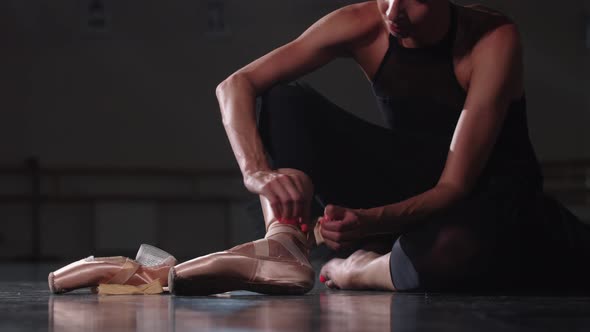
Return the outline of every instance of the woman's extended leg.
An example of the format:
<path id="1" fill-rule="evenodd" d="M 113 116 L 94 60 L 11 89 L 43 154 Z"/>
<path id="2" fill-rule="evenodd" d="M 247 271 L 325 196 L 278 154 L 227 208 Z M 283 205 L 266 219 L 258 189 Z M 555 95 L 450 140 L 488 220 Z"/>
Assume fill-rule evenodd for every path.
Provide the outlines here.
<path id="1" fill-rule="evenodd" d="M 480 286 L 481 276 L 491 264 L 491 253 L 497 240 L 492 221 L 484 218 L 494 218 L 493 214 L 484 208 L 480 202 L 475 201 L 465 205 L 458 205 L 425 221 L 422 225 L 403 234 L 395 242 L 390 252 L 384 255 L 376 251 L 365 248 L 357 251 L 347 259 L 333 259 L 322 268 L 321 276 L 327 280 L 326 285 L 330 287 L 350 289 L 368 289 L 404 291 L 413 290 L 443 290 L 447 289 L 458 290 Z"/>
<path id="2" fill-rule="evenodd" d="M 169 287 L 171 292 L 181 295 L 206 295 L 236 290 L 246 290 L 270 294 L 301 294 L 310 290 L 314 283 L 314 272 L 308 258 L 312 239 L 303 234 L 298 226 L 278 222 L 267 199 L 261 196 L 267 232 L 264 238 L 256 241 L 243 244 L 227 250 L 196 258 L 178 265 L 171 269 L 169 280 Z M 306 198 L 305 204 L 309 205 L 313 191 L 312 183 L 306 175 L 296 169 L 278 169 L 277 172 L 288 175 L 296 175 L 301 181 L 302 189 Z"/>
<path id="3" fill-rule="evenodd" d="M 400 291 L 415 290 L 463 289 L 473 285 L 473 276 L 482 271 L 481 264 L 487 264 L 481 250 L 485 243 L 467 227 L 463 228 L 452 225 L 436 227 L 436 230 L 426 229 L 418 231 L 413 234 L 401 236 L 395 243 L 391 251 L 384 255 L 375 251 L 363 249 L 358 250 L 346 259 L 332 259 L 322 268 L 321 277 L 327 280 L 325 285 L 332 288 L 355 289 L 396 290 Z M 401 242 L 405 244 L 403 249 Z"/>

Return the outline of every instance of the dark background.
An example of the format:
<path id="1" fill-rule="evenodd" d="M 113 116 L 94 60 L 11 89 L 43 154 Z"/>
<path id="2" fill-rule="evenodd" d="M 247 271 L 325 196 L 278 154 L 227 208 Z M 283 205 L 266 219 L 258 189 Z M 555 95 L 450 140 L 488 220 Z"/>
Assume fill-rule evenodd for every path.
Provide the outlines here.
<path id="1" fill-rule="evenodd" d="M 247 212 L 257 198 L 244 190 L 239 172 L 224 131 L 214 91 L 218 83 L 240 67 L 292 39 L 325 14 L 344 5 L 360 1 L 328 0 L 165 0 L 5 0 L 0 2 L 0 105 L 0 260 L 66 260 L 92 255 L 122 254 L 132 256 L 140 243 L 156 244 L 180 258 L 191 258 L 254 238 L 252 214 Z M 524 44 L 530 136 L 547 175 L 547 188 L 584 220 L 589 220 L 590 156 L 590 0 L 504 0 L 479 2 L 508 14 L 518 23 Z M 384 125 L 365 77 L 352 60 L 338 60 L 302 78 L 344 108 L 372 122 Z"/>

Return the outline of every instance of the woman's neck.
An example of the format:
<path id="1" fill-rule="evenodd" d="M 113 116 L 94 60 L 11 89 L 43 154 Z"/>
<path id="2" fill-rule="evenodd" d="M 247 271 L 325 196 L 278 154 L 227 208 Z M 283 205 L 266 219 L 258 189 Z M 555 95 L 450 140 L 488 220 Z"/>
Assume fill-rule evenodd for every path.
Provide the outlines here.
<path id="1" fill-rule="evenodd" d="M 433 10 L 433 16 L 421 26 L 417 26 L 412 35 L 404 38 L 399 38 L 399 41 L 402 46 L 406 48 L 418 48 L 425 47 L 436 44 L 444 39 L 450 29 L 451 21 L 451 3 L 447 1 L 439 10 Z"/>

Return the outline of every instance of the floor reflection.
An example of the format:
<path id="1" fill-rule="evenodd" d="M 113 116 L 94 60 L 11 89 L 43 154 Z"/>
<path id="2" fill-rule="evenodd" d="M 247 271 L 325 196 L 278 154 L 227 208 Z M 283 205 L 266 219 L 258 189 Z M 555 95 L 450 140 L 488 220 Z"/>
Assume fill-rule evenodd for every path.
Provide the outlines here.
<path id="1" fill-rule="evenodd" d="M 313 305 L 304 297 L 284 298 L 280 299 L 266 298 L 259 299 L 255 298 L 233 298 L 219 299 L 213 303 L 197 301 L 193 299 L 180 299 L 174 302 L 173 316 L 176 328 L 181 331 L 195 328 L 199 330 L 216 328 L 223 329 L 244 329 L 260 331 L 312 331 L 312 326 Z"/>
<path id="2" fill-rule="evenodd" d="M 169 310 L 171 301 L 171 296 L 101 296 L 93 295 L 79 296 L 72 295 L 50 296 L 48 310 L 48 322 L 50 331 L 105 331 L 118 329 L 125 330 L 150 331 L 165 331 L 170 330 Z"/>
<path id="3" fill-rule="evenodd" d="M 331 292 L 302 296 L 285 297 L 281 296 L 262 296 L 244 292 L 236 292 L 215 297 L 130 296 L 115 296 L 77 295 L 51 296 L 49 300 L 49 331 L 101 331 L 117 329 L 144 331 L 190 331 L 218 330 L 279 331 L 327 331 L 392 330 L 391 312 L 395 293 L 357 293 Z"/>
<path id="4" fill-rule="evenodd" d="M 139 296 L 113 296 L 103 297 L 88 293 L 75 293 L 49 297 L 48 325 L 50 331 L 212 331 L 332 331 L 336 332 L 359 331 L 434 331 L 447 330 L 460 332 L 467 331 L 491 332 L 500 331 L 587 331 L 590 324 L 590 298 L 581 296 L 576 297 L 459 295 L 445 294 L 419 294 L 372 292 L 321 291 L 303 296 L 264 296 L 246 292 L 235 292 L 228 295 L 207 297 Z M 40 308 L 39 301 L 45 302 L 44 294 L 48 291 L 35 293 L 30 291 L 25 299 L 19 292 L 23 289 L 19 284 L 20 291 L 5 293 L 5 298 L 21 306 L 21 312 L 0 305 L 0 330 L 7 320 L 35 319 L 44 326 L 46 322 L 37 319 L 36 308 Z M 39 327 L 35 321 L 25 322 L 31 326 Z"/>
<path id="5" fill-rule="evenodd" d="M 391 314 L 392 310 L 391 306 L 394 294 L 390 293 L 362 294 L 363 295 L 340 294 L 337 293 L 333 294 L 320 294 L 319 298 L 322 315 L 320 317 L 322 331 L 334 332 L 347 331 L 382 331 L 391 329 Z"/>

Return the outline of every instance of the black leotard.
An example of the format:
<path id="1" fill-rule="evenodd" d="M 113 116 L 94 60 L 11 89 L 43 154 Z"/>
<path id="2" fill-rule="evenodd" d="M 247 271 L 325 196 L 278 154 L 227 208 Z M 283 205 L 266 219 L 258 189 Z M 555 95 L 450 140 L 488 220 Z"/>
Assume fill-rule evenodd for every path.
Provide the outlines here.
<path id="1" fill-rule="evenodd" d="M 453 44 L 457 28 L 457 17 L 455 5 L 451 4 L 451 22 L 449 30 L 444 39 L 432 46 L 421 48 L 404 48 L 395 36 L 390 34 L 389 47 L 372 81 L 372 85 L 378 104 L 388 124 L 395 134 L 402 137 L 406 136 L 424 142 L 425 146 L 420 146 L 433 156 L 439 167 L 431 176 L 436 177 L 440 176 L 457 122 L 462 111 L 467 94 L 456 79 L 453 62 Z M 527 122 L 525 95 L 511 103 L 496 143 L 481 177 L 479 183 L 487 182 L 490 177 L 499 176 L 504 177 L 508 176 L 533 189 L 540 190 L 542 182 L 541 171 L 529 137 Z"/>

